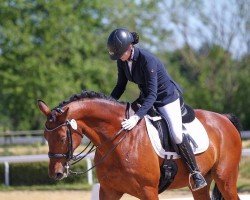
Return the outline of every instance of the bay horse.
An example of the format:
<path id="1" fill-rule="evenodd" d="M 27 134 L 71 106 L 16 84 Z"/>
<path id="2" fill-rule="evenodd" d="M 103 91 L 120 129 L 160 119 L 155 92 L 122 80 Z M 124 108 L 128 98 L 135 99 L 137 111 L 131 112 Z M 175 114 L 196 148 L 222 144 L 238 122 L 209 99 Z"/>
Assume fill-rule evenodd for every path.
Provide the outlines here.
<path id="1" fill-rule="evenodd" d="M 158 188 L 160 176 L 160 167 L 163 162 L 162 158 L 158 157 L 153 148 L 147 133 L 144 118 L 139 122 L 137 126 L 130 131 L 124 131 L 121 127 L 121 123 L 125 117 L 126 104 L 115 100 L 100 93 L 89 91 L 85 91 L 80 94 L 74 95 L 67 101 L 62 102 L 59 106 L 51 110 L 42 100 L 38 100 L 38 107 L 47 118 L 44 134 L 49 146 L 49 155 L 50 159 L 49 168 L 49 176 L 54 179 L 59 180 L 65 177 L 68 169 L 68 162 L 72 158 L 73 152 L 81 143 L 82 137 L 85 136 L 89 138 L 97 148 L 95 154 L 94 161 L 96 165 L 96 171 L 98 180 L 100 184 L 100 189 L 99 196 L 100 200 L 118 200 L 126 193 L 143 200 L 158 200 Z M 215 180 L 215 185 L 213 193 L 213 199 L 228 199 L 232 200 L 239 199 L 237 192 L 237 180 L 242 147 L 240 132 L 237 128 L 237 121 L 229 115 L 225 115 L 199 109 L 194 112 L 207 131 L 209 139 L 209 148 L 203 153 L 196 155 L 197 163 L 207 182 L 207 186 L 197 191 L 191 191 L 193 195 L 194 199 L 205 200 L 210 198 L 209 194 L 211 182 Z M 182 160 L 177 159 L 178 171 L 173 182 L 171 184 L 168 189 L 177 189 L 189 186 L 189 172 Z"/>

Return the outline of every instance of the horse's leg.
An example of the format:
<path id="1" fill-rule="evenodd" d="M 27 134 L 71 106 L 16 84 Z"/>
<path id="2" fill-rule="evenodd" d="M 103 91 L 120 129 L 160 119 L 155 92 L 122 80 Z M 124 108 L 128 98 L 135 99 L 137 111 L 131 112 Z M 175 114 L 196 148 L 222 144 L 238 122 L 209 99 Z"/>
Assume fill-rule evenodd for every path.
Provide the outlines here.
<path id="1" fill-rule="evenodd" d="M 220 148 L 220 152 L 219 156 L 217 160 L 217 164 L 213 167 L 212 172 L 213 177 L 215 181 L 219 191 L 225 199 L 235 200 L 239 199 L 237 192 L 237 181 L 239 169 L 239 164 L 241 157 L 241 140 L 238 132 L 232 132 L 232 134 L 227 136 L 227 134 L 222 136 L 224 137 L 221 139 Z M 230 133 L 230 131 L 228 130 L 223 132 Z"/>
<path id="2" fill-rule="evenodd" d="M 142 192 L 143 190 L 142 197 L 140 197 L 140 199 L 145 200 L 159 200 L 158 195 L 158 188 L 154 187 L 144 186 Z"/>
<path id="3" fill-rule="evenodd" d="M 207 186 L 201 189 L 196 191 L 192 191 L 190 187 L 189 187 L 195 200 L 210 200 L 210 195 L 209 193 L 212 180 L 212 177 L 210 172 L 209 174 L 207 174 L 204 178 L 206 179 L 207 185 Z"/>
<path id="4" fill-rule="evenodd" d="M 226 199 L 235 200 L 239 199 L 239 197 L 237 191 L 237 184 L 238 170 L 238 166 L 234 166 L 232 167 L 228 166 L 225 168 L 226 167 L 216 169 L 216 172 L 214 178 L 218 188 L 225 200 Z"/>
<path id="5" fill-rule="evenodd" d="M 99 196 L 99 200 L 117 200 L 122 199 L 120 198 L 124 195 L 123 194 L 111 189 L 103 188 L 101 185 L 100 187 Z"/>

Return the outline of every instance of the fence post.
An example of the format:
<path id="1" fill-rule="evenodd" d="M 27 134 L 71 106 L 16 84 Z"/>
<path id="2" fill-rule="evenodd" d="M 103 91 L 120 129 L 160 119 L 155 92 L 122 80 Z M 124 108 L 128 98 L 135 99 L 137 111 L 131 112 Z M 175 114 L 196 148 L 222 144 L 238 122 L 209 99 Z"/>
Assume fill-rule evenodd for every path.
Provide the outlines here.
<path id="1" fill-rule="evenodd" d="M 88 180 L 88 184 L 91 185 L 93 184 L 93 174 L 92 170 L 89 170 L 87 173 Z M 86 159 L 87 163 L 87 169 L 90 169 L 92 167 L 92 163 L 90 158 L 88 158 Z"/>
<path id="2" fill-rule="evenodd" d="M 97 183 L 93 185 L 91 195 L 91 200 L 99 200 L 99 195 L 100 185 L 101 184 Z"/>
<path id="3" fill-rule="evenodd" d="M 8 186 L 9 186 L 9 163 L 8 162 L 4 162 L 5 174 L 5 185 Z"/>

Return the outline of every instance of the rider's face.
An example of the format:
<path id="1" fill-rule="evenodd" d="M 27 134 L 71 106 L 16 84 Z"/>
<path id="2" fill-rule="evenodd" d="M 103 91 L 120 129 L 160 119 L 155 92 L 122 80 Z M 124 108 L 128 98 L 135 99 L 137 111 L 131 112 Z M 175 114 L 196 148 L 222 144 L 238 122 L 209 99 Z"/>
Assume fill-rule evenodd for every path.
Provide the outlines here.
<path id="1" fill-rule="evenodd" d="M 131 54 L 131 47 L 132 49 L 131 44 L 121 57 L 120 59 L 123 61 L 126 61 L 130 58 Z"/>

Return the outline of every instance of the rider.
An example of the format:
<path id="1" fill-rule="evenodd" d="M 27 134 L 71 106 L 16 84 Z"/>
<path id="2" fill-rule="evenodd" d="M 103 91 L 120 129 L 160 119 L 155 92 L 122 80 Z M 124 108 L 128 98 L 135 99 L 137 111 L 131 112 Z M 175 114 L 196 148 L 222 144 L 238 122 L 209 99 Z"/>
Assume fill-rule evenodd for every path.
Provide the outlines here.
<path id="1" fill-rule="evenodd" d="M 181 157 L 187 165 L 192 177 L 194 181 L 194 185 L 193 190 L 201 189 L 207 185 L 205 180 L 201 174 L 197 165 L 194 154 L 186 136 L 182 132 L 182 120 L 180 104 L 180 98 L 182 93 L 177 84 L 173 80 L 167 72 L 163 64 L 159 59 L 149 52 L 141 48 L 133 46 L 139 42 L 139 35 L 134 32 L 130 32 L 124 28 L 118 28 L 111 32 L 107 42 L 107 46 L 111 60 L 117 60 L 118 74 L 118 78 L 117 83 L 112 92 L 111 96 L 116 99 L 119 99 L 125 90 L 128 80 L 138 84 L 141 93 L 140 97 L 144 101 L 139 109 L 134 115 L 122 122 L 122 127 L 126 130 L 131 130 L 138 122 L 153 106 L 161 113 L 168 122 L 170 126 L 170 131 L 173 136 L 174 141 L 177 145 Z"/>

